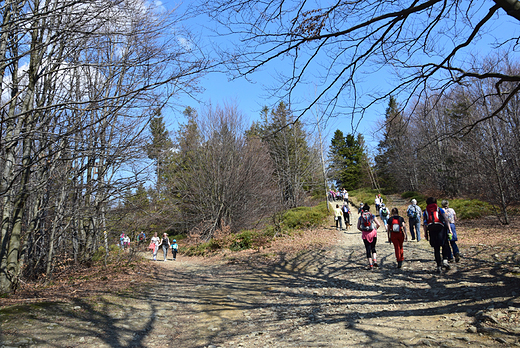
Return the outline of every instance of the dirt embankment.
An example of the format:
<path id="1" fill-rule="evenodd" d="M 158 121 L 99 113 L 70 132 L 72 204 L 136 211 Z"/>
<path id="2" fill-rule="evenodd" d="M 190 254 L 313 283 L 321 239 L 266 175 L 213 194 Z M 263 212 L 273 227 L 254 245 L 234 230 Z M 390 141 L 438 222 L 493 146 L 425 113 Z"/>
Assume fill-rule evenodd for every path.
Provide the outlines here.
<path id="1" fill-rule="evenodd" d="M 380 230 L 377 248 L 380 268 L 373 271 L 366 270 L 365 252 L 359 233 L 352 228 L 346 231 L 336 231 L 331 217 L 329 228 L 307 231 L 304 235 L 259 251 L 250 251 L 204 259 L 187 259 L 179 256 L 178 261 L 155 262 L 159 274 L 152 283 L 139 291 L 125 291 L 58 304 L 48 303 L 7 307 L 0 311 L 0 339 L 4 347 L 32 346 L 37 347 L 253 347 L 387 347 L 411 346 L 474 347 L 518 346 L 520 334 L 519 320 L 520 315 L 518 251 L 515 245 L 464 244 L 464 235 L 479 233 L 472 227 L 461 227 L 459 231 L 461 251 L 465 256 L 447 272 L 440 275 L 434 273 L 433 253 L 427 241 L 405 243 L 405 263 L 402 269 L 395 269 L 395 258 L 392 244 L 385 243 L 385 234 Z M 518 239 L 520 235 L 517 228 L 508 230 L 510 237 Z"/>

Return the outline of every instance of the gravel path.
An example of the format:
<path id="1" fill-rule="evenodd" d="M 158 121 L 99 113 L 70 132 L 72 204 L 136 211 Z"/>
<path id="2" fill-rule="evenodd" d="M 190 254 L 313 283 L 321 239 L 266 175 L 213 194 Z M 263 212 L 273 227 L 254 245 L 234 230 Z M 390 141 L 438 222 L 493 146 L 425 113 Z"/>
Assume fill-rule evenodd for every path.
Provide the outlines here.
<path id="1" fill-rule="evenodd" d="M 393 245 L 384 242 L 387 236 L 381 231 L 377 247 L 380 268 L 373 271 L 367 271 L 363 245 L 358 231 L 336 232 L 331 226 L 328 231 L 337 237 L 337 244 L 332 247 L 283 256 L 279 262 L 264 262 L 272 257 L 268 249 L 252 254 L 247 262 L 195 262 L 188 260 L 157 262 L 162 275 L 154 285 L 140 293 L 128 292 L 67 304 L 44 304 L 12 308 L 15 317 L 4 311 L 0 314 L 2 347 L 34 346 L 39 347 L 340 347 L 477 347 L 518 346 L 520 308 L 518 270 L 508 265 L 480 261 L 477 250 L 462 250 L 466 257 L 445 274 L 436 275 L 432 251 L 427 241 L 405 243 L 405 262 L 402 269 L 396 269 Z"/>

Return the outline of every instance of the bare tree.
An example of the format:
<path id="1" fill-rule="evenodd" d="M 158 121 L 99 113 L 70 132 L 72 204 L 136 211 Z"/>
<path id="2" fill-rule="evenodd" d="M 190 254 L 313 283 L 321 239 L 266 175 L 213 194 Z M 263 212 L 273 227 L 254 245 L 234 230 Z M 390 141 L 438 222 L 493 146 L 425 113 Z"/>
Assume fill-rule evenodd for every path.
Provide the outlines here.
<path id="1" fill-rule="evenodd" d="M 258 138 L 246 138 L 243 117 L 234 105 L 227 105 L 222 108 L 218 107 L 205 109 L 197 119 L 198 136 L 194 136 L 194 131 L 178 135 L 189 139 L 176 139 L 176 144 L 185 144 L 174 158 L 176 164 L 173 169 L 175 175 L 171 183 L 175 187 L 173 192 L 181 198 L 179 202 L 183 220 L 187 221 L 190 230 L 196 227 L 204 240 L 209 240 L 217 230 L 229 225 L 232 232 L 251 227 L 263 217 L 267 216 L 276 206 L 276 196 L 274 192 L 273 170 L 267 149 Z"/>
<path id="2" fill-rule="evenodd" d="M 1 115 L 0 139 L 1 163 L 0 192 L 2 217 L 0 247 L 0 293 L 12 292 L 22 272 L 28 277 L 51 273 L 56 259 L 63 261 L 71 255 L 76 262 L 89 262 L 97 247 L 106 224 L 105 217 L 109 202 L 138 181 L 134 175 L 124 175 L 131 161 L 142 156 L 142 132 L 147 127 L 149 109 L 163 105 L 180 90 L 190 90 L 193 80 L 205 67 L 204 61 L 196 58 L 196 47 L 172 34 L 175 23 L 172 14 L 159 12 L 142 3 L 119 1 L 103 1 L 83 3 L 74 1 L 45 1 L 7 1 L 2 8 L 3 24 L 0 37 Z"/>
<path id="3" fill-rule="evenodd" d="M 463 83 L 469 79 L 495 79 L 499 90 L 504 82 L 520 83 L 520 77 L 494 68 L 484 71 L 465 63 L 472 55 L 476 44 L 480 53 L 485 49 L 485 42 L 493 42 L 486 46 L 490 51 L 502 46 L 516 50 L 516 34 L 501 29 L 500 23 L 520 19 L 519 1 L 486 1 L 472 2 L 435 0 L 399 2 L 363 1 L 335 1 L 324 5 L 301 0 L 290 1 L 228 0 L 201 0 L 194 10 L 194 14 L 202 12 L 214 18 L 219 37 L 234 37 L 237 43 L 235 51 L 220 51 L 222 59 L 235 77 L 253 77 L 254 73 L 270 66 L 276 69 L 281 62 L 290 65 L 280 69 L 279 82 L 273 92 L 291 105 L 296 105 L 292 97 L 306 82 L 321 87 L 314 99 L 298 112 L 302 115 L 320 102 L 325 113 L 332 115 L 339 105 L 351 108 L 353 118 L 357 111 L 362 116 L 368 107 L 393 95 L 401 101 L 404 108 L 427 87 L 434 89 L 439 97 L 451 85 Z M 397 75 L 387 90 L 378 84 L 371 90 L 363 90 L 361 83 L 367 74 L 377 76 L 386 71 Z M 497 105 L 492 114 L 496 115 L 518 91 L 519 87 L 508 91 L 501 105 Z M 493 34 L 498 34 L 497 30 L 501 30 L 502 39 L 494 40 Z"/>

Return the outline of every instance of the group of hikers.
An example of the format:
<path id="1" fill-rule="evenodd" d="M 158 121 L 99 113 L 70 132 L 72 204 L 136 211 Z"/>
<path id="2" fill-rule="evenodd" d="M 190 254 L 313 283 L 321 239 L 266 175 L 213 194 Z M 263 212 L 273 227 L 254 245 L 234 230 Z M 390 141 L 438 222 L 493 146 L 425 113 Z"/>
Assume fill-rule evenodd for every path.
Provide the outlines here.
<path id="1" fill-rule="evenodd" d="M 340 189 L 336 190 L 338 191 L 330 190 L 328 194 L 329 201 L 336 201 L 341 200 L 345 202 L 348 202 L 348 197 L 349 199 L 348 192 L 345 188 Z"/>
<path id="2" fill-rule="evenodd" d="M 131 240 L 128 234 L 123 233 L 122 232 L 119 238 L 120 242 L 120 248 L 124 250 L 128 250 L 131 244 Z M 142 231 L 138 234 L 137 238 L 138 242 L 138 246 L 139 246 L 144 243 L 146 239 L 146 235 L 144 231 Z"/>
<path id="3" fill-rule="evenodd" d="M 157 232 L 155 232 L 153 237 L 152 237 L 148 246 L 152 253 L 152 257 L 155 262 L 157 259 L 157 253 L 161 247 L 163 251 L 164 261 L 167 261 L 168 250 L 171 249 L 172 257 L 175 262 L 178 250 L 178 245 L 176 239 L 174 239 L 170 242 L 168 235 L 164 232 L 162 240 L 157 236 Z M 124 251 L 130 247 L 130 239 L 128 235 L 124 233 L 121 233 L 120 238 L 120 246 Z M 144 231 L 141 231 L 137 237 L 138 242 L 138 246 L 140 246 L 146 242 L 146 235 Z"/>
<path id="4" fill-rule="evenodd" d="M 164 257 L 163 261 L 167 261 L 168 250 L 171 249 L 172 257 L 175 262 L 178 250 L 178 245 L 175 238 L 170 242 L 167 232 L 163 234 L 163 238 L 161 240 L 157 235 L 157 231 L 152 238 L 148 248 L 151 250 L 153 259 L 156 262 L 157 258 L 158 249 L 162 247 L 163 253 L 163 257 Z"/>
<path id="5" fill-rule="evenodd" d="M 456 242 L 457 238 L 455 225 L 456 215 L 454 209 L 450 208 L 447 200 L 441 201 L 442 208 L 438 206 L 436 198 L 430 196 L 426 201 L 426 209 L 422 211 L 416 200 L 412 199 L 406 213 L 410 230 L 411 241 L 421 241 L 421 224 L 423 228 L 424 236 L 433 248 L 438 273 L 442 273 L 443 268 L 449 270 L 451 261 L 459 262 L 461 256 Z M 376 196 L 376 214 L 382 219 L 381 223 L 375 214 L 370 213 L 370 207 L 368 203 L 361 203 L 359 210 L 360 216 L 357 223 L 357 229 L 362 232 L 362 239 L 365 246 L 369 271 L 378 266 L 376 249 L 377 235 L 377 229 L 384 226 L 389 243 L 393 243 L 397 262 L 397 268 L 401 268 L 404 260 L 404 241 L 408 241 L 404 218 L 400 216 L 397 208 L 392 208 L 390 213 L 380 196 Z M 341 208 L 336 204 L 335 214 L 336 228 L 342 231 L 342 220 L 346 221 L 344 226 L 350 226 L 350 209 L 346 201 Z"/>

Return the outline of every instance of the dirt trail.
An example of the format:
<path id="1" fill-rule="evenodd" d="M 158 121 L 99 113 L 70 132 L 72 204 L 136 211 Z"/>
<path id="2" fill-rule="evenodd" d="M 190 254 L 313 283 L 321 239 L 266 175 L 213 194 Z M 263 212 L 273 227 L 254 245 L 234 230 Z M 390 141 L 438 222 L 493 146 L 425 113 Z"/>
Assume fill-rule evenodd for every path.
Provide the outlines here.
<path id="1" fill-rule="evenodd" d="M 467 257 L 445 274 L 436 275 L 432 252 L 427 241 L 405 243 L 405 261 L 402 269 L 396 269 L 393 245 L 385 242 L 385 234 L 381 230 L 377 247 L 380 269 L 368 272 L 360 233 L 353 228 L 343 232 L 333 230 L 331 217 L 329 231 L 338 238 L 334 247 L 311 251 L 303 251 L 296 255 L 283 255 L 279 262 L 266 262 L 274 256 L 267 250 L 251 254 L 249 261 L 237 263 L 211 261 L 195 262 L 178 257 L 178 261 L 157 262 L 162 275 L 155 284 L 141 293 L 123 293 L 67 304 L 48 304 L 12 308 L 19 315 L 3 311 L 0 317 L 2 347 L 32 346 L 37 347 L 300 347 L 419 347 L 425 346 L 456 347 L 477 347 L 518 346 L 520 308 L 518 271 L 508 264 L 483 262 L 475 250 L 463 250 Z M 352 220 L 354 226 L 357 219 L 356 212 Z"/>

